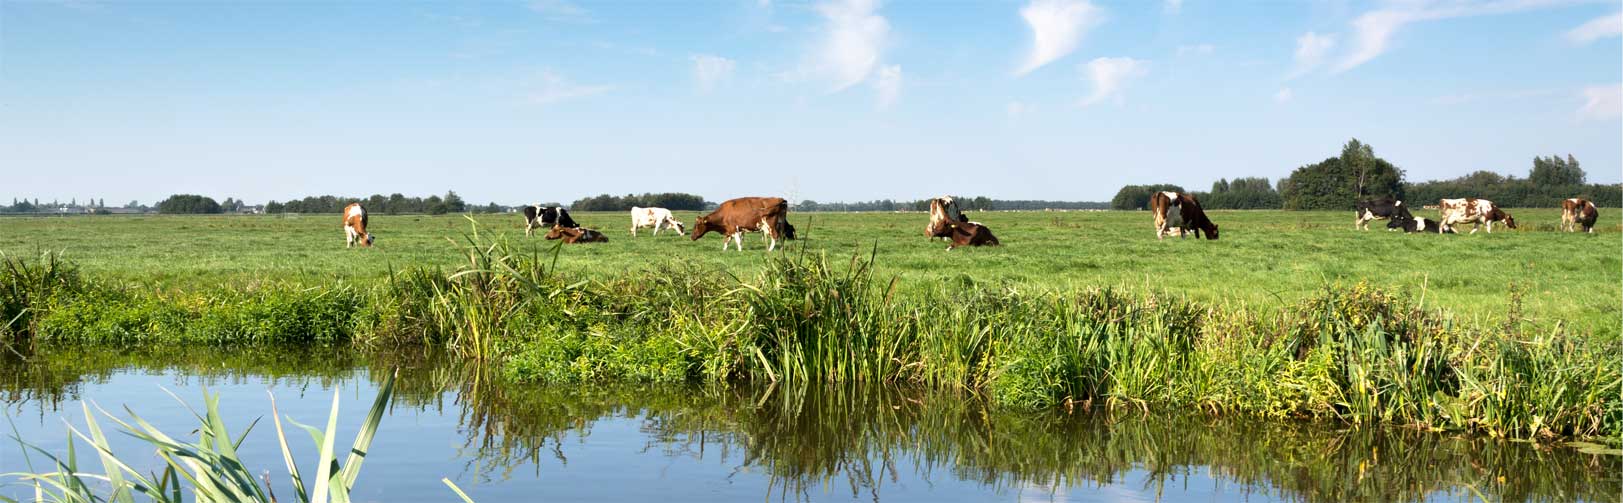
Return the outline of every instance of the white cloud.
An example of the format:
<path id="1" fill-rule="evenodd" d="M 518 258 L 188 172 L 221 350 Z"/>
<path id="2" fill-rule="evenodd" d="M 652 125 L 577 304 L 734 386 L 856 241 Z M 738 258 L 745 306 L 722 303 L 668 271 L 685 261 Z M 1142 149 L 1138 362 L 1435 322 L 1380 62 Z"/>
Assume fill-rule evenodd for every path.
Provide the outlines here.
<path id="1" fill-rule="evenodd" d="M 1324 61 L 1335 44 L 1335 38 L 1330 35 L 1320 35 L 1313 32 L 1307 32 L 1296 39 L 1296 49 L 1294 53 L 1295 67 L 1290 75 L 1293 78 L 1304 74 L 1319 66 Z"/>
<path id="2" fill-rule="evenodd" d="M 880 68 L 873 83 L 876 91 L 877 107 L 882 110 L 887 109 L 895 102 L 899 95 L 903 82 L 903 75 L 900 65 L 888 65 Z"/>
<path id="3" fill-rule="evenodd" d="M 1591 86 L 1583 89 L 1582 94 L 1586 101 L 1578 112 L 1579 118 L 1597 120 L 1609 120 L 1623 117 L 1623 84 L 1611 84 L 1613 85 Z"/>
<path id="4" fill-rule="evenodd" d="M 829 79 L 834 84 L 829 92 L 838 92 L 866 80 L 880 63 L 881 55 L 889 34 L 889 24 L 885 18 L 875 13 L 878 7 L 877 0 L 833 0 L 818 5 L 816 9 L 826 20 L 824 39 L 817 49 L 813 71 Z"/>
<path id="5" fill-rule="evenodd" d="M 528 5 L 529 9 L 552 21 L 585 23 L 594 21 L 588 10 L 567 0 L 532 0 Z"/>
<path id="6" fill-rule="evenodd" d="M 1291 101 L 1294 96 L 1292 89 L 1288 87 L 1283 87 L 1274 94 L 1274 99 L 1276 103 L 1285 103 Z"/>
<path id="7" fill-rule="evenodd" d="M 1596 18 L 1566 32 L 1565 37 L 1574 44 L 1587 44 L 1598 39 L 1623 36 L 1623 11 Z"/>
<path id="8" fill-rule="evenodd" d="M 593 96 L 607 92 L 613 89 L 613 85 L 583 85 L 575 83 L 558 74 L 551 71 L 543 71 L 533 85 L 534 89 L 527 94 L 526 101 L 539 106 L 545 106 L 575 99 Z"/>
<path id="9" fill-rule="evenodd" d="M 1102 21 L 1102 11 L 1085 0 L 1033 0 L 1020 10 L 1020 14 L 1031 29 L 1033 40 L 1030 52 L 1015 74 L 1023 75 L 1067 55 L 1076 49 L 1085 33 Z"/>
<path id="10" fill-rule="evenodd" d="M 1167 14 L 1176 15 L 1180 13 L 1183 4 L 1183 0 L 1164 0 L 1163 5 L 1163 11 Z"/>
<path id="11" fill-rule="evenodd" d="M 1390 2 L 1386 7 L 1364 13 L 1350 22 L 1353 32 L 1350 51 L 1332 68 L 1332 72 L 1344 72 L 1374 59 L 1388 50 L 1393 35 L 1405 26 L 1416 22 L 1474 16 L 1502 14 L 1568 4 L 1574 0 L 1404 0 Z"/>
<path id="12" fill-rule="evenodd" d="M 693 67 L 693 77 L 696 88 L 702 92 L 708 92 L 713 90 L 719 85 L 729 80 L 735 71 L 736 62 L 728 58 L 714 55 L 702 54 L 694 54 L 689 57 Z"/>
<path id="13" fill-rule="evenodd" d="M 1119 103 L 1122 99 L 1122 94 L 1128 82 L 1147 73 L 1149 63 L 1128 57 L 1103 57 L 1092 60 L 1081 67 L 1084 75 L 1092 84 L 1093 92 L 1081 101 L 1081 106 L 1089 106 L 1113 98 Z"/>
<path id="14" fill-rule="evenodd" d="M 1206 43 L 1201 44 L 1187 45 L 1180 45 L 1175 52 L 1178 57 L 1182 57 L 1190 55 L 1208 55 L 1214 52 L 1215 48 L 1212 44 Z"/>

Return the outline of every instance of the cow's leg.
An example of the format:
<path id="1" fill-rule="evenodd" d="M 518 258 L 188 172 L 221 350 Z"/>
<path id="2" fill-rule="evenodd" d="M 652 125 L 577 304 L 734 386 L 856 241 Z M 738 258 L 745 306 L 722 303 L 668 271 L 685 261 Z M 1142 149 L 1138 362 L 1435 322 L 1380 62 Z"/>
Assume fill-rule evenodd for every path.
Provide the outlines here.
<path id="1" fill-rule="evenodd" d="M 526 237 L 533 237 L 533 232 L 534 226 L 533 222 L 527 222 L 526 227 Z"/>
<path id="2" fill-rule="evenodd" d="M 744 235 L 744 231 L 740 230 L 735 235 L 735 249 L 741 252 L 743 251 L 742 246 L 742 236 Z"/>
<path id="3" fill-rule="evenodd" d="M 354 229 L 346 225 L 345 229 L 346 239 L 346 248 L 352 247 L 356 239 L 356 234 Z"/>

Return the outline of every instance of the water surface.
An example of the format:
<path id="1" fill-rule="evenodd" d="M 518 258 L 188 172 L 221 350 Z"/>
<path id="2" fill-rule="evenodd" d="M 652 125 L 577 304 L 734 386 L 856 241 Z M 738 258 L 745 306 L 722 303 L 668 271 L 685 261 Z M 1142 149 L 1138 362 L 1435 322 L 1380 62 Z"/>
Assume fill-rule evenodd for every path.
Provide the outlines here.
<path id="1" fill-rule="evenodd" d="M 204 390 L 221 394 L 227 424 L 237 431 L 262 417 L 241 451 L 252 469 L 269 471 L 280 495 L 291 494 L 269 416 L 269 390 L 284 415 L 306 424 L 322 424 L 336 389 L 341 402 L 339 443 L 349 442 L 384 377 L 398 368 L 397 391 L 355 488 L 358 501 L 450 501 L 454 496 L 439 481 L 448 476 L 479 501 L 1410 501 L 1417 500 L 1620 501 L 1622 457 L 1581 454 L 1577 449 L 1399 429 L 1129 411 L 1015 412 L 991 407 L 973 395 L 883 386 L 805 387 L 743 386 L 547 386 L 507 384 L 471 365 L 415 350 L 362 353 L 343 349 L 190 349 L 126 350 L 68 348 L 43 350 L 24 361 L 11 354 L 0 360 L 0 398 L 22 437 L 53 452 L 65 451 L 67 424 L 84 425 L 82 403 L 91 402 L 125 418 L 124 405 L 174 436 L 190 435 L 196 420 L 164 390 L 199 405 Z M 113 446 L 144 471 L 162 469 L 136 442 L 115 433 Z M 0 472 L 22 471 L 27 465 L 15 443 L 0 445 Z M 313 460 L 316 449 L 301 436 L 293 439 L 298 460 Z M 6 485 L 0 495 L 23 498 L 27 488 Z"/>

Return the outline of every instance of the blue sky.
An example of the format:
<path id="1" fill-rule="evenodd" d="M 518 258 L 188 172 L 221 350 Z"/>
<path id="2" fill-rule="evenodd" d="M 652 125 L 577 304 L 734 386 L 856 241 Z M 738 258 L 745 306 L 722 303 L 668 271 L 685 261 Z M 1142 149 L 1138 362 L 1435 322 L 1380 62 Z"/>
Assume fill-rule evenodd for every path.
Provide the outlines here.
<path id="1" fill-rule="evenodd" d="M 1201 191 L 1219 177 L 1283 176 L 1296 167 L 1334 155 L 1348 138 L 1359 137 L 1418 180 L 1453 177 L 1481 168 L 1524 177 L 1534 155 L 1573 154 L 1597 182 L 1623 179 L 1623 19 L 1618 2 L 1543 0 L 1413 0 L 1369 2 L 1028 0 L 973 2 L 872 1 L 592 2 L 569 0 L 522 2 L 7 2 L 0 3 L 0 160 L 6 196 L 151 201 L 179 191 L 260 201 L 313 194 L 441 193 L 450 188 L 475 202 L 569 201 L 598 193 L 689 191 L 717 201 L 747 194 L 821 200 L 916 199 L 949 192 L 1015 199 L 1107 200 L 1124 183 L 1175 183 Z"/>

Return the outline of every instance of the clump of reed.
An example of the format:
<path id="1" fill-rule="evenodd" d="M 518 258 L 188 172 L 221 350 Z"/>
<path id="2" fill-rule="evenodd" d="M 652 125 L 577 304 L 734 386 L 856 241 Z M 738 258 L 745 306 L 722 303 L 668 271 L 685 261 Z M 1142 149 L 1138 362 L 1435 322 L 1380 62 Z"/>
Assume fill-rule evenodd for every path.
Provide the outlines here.
<path id="1" fill-rule="evenodd" d="M 45 252 L 36 261 L 0 253 L 0 340 L 14 342 L 34 334 L 41 307 L 57 296 L 74 294 L 82 290 L 84 285 L 77 268 L 62 259 L 59 253 Z"/>
<path id="2" fill-rule="evenodd" d="M 58 456 L 28 443 L 13 431 L 13 437 L 22 448 L 27 471 L 3 474 L 32 487 L 35 501 L 66 502 L 132 502 L 139 496 L 150 501 L 179 503 L 188 500 L 218 502 L 278 502 L 267 470 L 257 476 L 238 455 L 238 450 L 257 421 L 234 435 L 220 413 L 219 395 L 204 393 L 204 415 L 198 416 L 197 441 L 187 442 L 161 431 L 126 406 L 128 422 L 99 408 L 101 416 L 116 423 L 122 432 L 152 448 L 165 465 L 161 473 L 144 474 L 132 467 L 132 459 L 113 450 L 90 403 L 82 404 L 85 423 L 84 431 L 70 425 L 66 455 Z M 339 392 L 335 389 L 331 409 L 324 429 L 297 423 L 288 418 L 288 422 L 308 432 L 318 451 L 313 477 L 306 478 L 296 464 L 273 395 L 271 401 L 272 418 L 296 503 L 348 502 L 392 393 L 394 376 L 385 379 L 342 464 L 336 447 Z M 78 461 L 77 441 L 86 442 L 100 460 L 101 473 L 91 472 Z M 466 501 L 468 497 L 447 479 L 445 483 Z M 37 454 L 48 468 L 35 468 L 33 456 Z"/>

